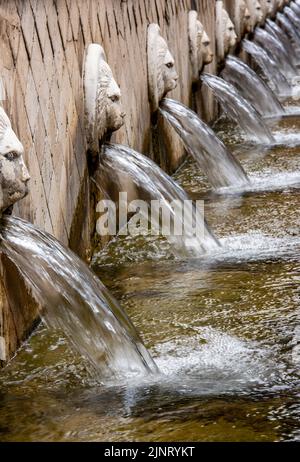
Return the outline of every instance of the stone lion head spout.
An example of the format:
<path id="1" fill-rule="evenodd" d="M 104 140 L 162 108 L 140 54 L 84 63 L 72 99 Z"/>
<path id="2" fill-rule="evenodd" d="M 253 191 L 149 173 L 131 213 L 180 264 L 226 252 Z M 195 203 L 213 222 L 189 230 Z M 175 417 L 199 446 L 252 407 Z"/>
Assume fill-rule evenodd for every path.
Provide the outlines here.
<path id="1" fill-rule="evenodd" d="M 198 19 L 198 15 L 196 11 L 190 11 L 189 14 L 188 29 L 189 41 L 190 53 L 190 57 L 192 68 L 192 77 L 194 82 L 197 82 L 199 79 L 199 74 L 203 69 L 204 66 L 211 63 L 213 60 L 213 53 L 211 49 L 211 43 L 209 38 L 205 31 L 203 26 Z"/>
<path id="2" fill-rule="evenodd" d="M 227 12 L 224 7 L 222 0 L 216 0 L 216 30 L 217 52 L 218 62 L 222 62 L 227 54 L 229 53 L 231 47 L 235 46 L 237 41 L 237 37 L 234 26 Z"/>
<path id="3" fill-rule="evenodd" d="M 166 42 L 160 34 L 160 27 L 156 24 L 150 24 L 148 28 L 147 50 L 148 70 L 148 83 L 149 99 L 152 112 L 154 112 L 158 109 L 160 101 L 166 96 L 166 94 L 176 88 L 177 84 L 178 76 L 175 69 L 175 62 L 173 57 L 169 50 Z"/>
<path id="4" fill-rule="evenodd" d="M 121 94 L 120 89 L 113 76 L 111 69 L 107 63 L 105 54 L 103 48 L 98 44 L 90 44 L 87 48 L 85 56 L 83 82 L 84 86 L 85 126 L 88 148 L 94 155 L 99 154 L 99 146 L 104 140 L 107 135 L 119 129 L 124 123 L 125 114 L 122 109 L 121 102 Z"/>
<path id="5" fill-rule="evenodd" d="M 247 7 L 246 1 L 244 0 L 236 0 L 235 4 L 234 13 L 234 23 L 236 34 L 237 34 L 239 39 L 240 39 L 246 34 L 252 31 L 251 15 Z"/>
<path id="6" fill-rule="evenodd" d="M 0 107 L 0 215 L 13 205 L 16 202 L 25 197 L 28 193 L 28 182 L 30 178 L 29 174 L 24 162 L 23 157 L 24 150 L 23 146 L 12 129 L 10 121 L 7 115 L 2 107 Z"/>
<path id="7" fill-rule="evenodd" d="M 261 5 L 263 13 L 265 17 L 269 16 L 272 12 L 274 8 L 274 4 L 276 3 L 276 0 L 260 0 Z"/>
<path id="8" fill-rule="evenodd" d="M 273 15 L 274 5 L 276 2 L 276 0 L 260 0 L 260 3 L 262 11 L 262 19 L 259 24 L 262 25 L 264 24 L 267 18 Z"/>
<path id="9" fill-rule="evenodd" d="M 250 13 L 251 17 L 251 22 L 252 30 L 254 29 L 256 25 L 262 23 L 264 18 L 264 13 L 261 4 L 258 0 L 246 0 L 247 7 Z"/>

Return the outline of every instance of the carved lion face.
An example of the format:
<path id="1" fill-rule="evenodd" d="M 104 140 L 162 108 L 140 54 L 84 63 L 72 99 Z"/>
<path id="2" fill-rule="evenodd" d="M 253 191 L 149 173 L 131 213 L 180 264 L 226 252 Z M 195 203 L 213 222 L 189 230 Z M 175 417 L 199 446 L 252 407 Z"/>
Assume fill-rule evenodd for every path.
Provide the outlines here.
<path id="1" fill-rule="evenodd" d="M 121 94 L 120 89 L 113 76 L 111 69 L 106 61 L 106 57 L 103 48 L 97 44 L 90 44 L 87 49 L 85 58 L 84 77 L 85 117 L 86 134 L 88 147 L 91 152 L 95 154 L 99 153 L 99 143 L 104 140 L 105 136 L 110 133 L 117 130 L 123 125 L 125 114 L 122 109 L 121 102 Z"/>
<path id="2" fill-rule="evenodd" d="M 24 149 L 11 127 L 10 121 L 3 108 L 0 106 L 0 214 L 2 213 L 16 202 L 25 197 L 28 193 L 28 183 L 30 176 L 24 162 L 23 157 Z"/>
<path id="3" fill-rule="evenodd" d="M 234 24 L 236 32 L 239 37 L 241 37 L 244 32 L 245 26 L 244 24 L 245 20 L 246 4 L 244 0 L 236 0 L 235 4 L 234 17 Z"/>
<path id="4" fill-rule="evenodd" d="M 245 13 L 244 20 L 245 28 L 244 32 L 247 33 L 248 33 L 252 32 L 253 28 L 252 20 L 250 12 L 248 8 L 246 8 Z"/>
<path id="5" fill-rule="evenodd" d="M 203 63 L 203 65 L 207 65 L 210 64 L 213 60 L 214 55 L 211 48 L 211 43 L 210 39 L 205 31 L 203 33 L 201 44 L 201 51 Z"/>
<path id="6" fill-rule="evenodd" d="M 176 88 L 178 77 L 175 67 L 175 62 L 173 57 L 169 50 L 166 42 L 160 34 L 160 27 L 156 24 L 150 24 L 148 28 L 147 56 L 148 58 L 148 80 L 149 98 L 152 111 L 156 111 L 162 98 L 169 92 Z"/>
<path id="7" fill-rule="evenodd" d="M 197 18 L 197 11 L 189 11 L 189 24 L 188 28 L 189 36 L 190 56 L 192 67 L 193 81 L 198 81 L 199 77 L 199 73 L 202 71 L 204 66 L 211 63 L 213 59 L 213 53 L 211 47 L 211 43 L 209 38 L 204 29 L 202 24 Z"/>
<path id="8" fill-rule="evenodd" d="M 273 0 L 261 0 L 261 4 L 264 16 L 266 17 L 272 13 L 274 6 L 275 1 Z"/>
<path id="9" fill-rule="evenodd" d="M 169 50 L 167 44 L 163 38 L 159 37 L 158 41 L 158 45 L 160 52 L 158 55 L 159 59 L 159 68 L 161 73 L 160 75 L 161 83 L 163 83 L 162 87 L 162 91 L 161 93 L 163 97 L 169 92 L 175 89 L 177 85 L 178 76 L 175 67 L 175 63 L 174 59 Z"/>
<path id="10" fill-rule="evenodd" d="M 108 64 L 104 61 L 100 65 L 99 74 L 98 96 L 97 100 L 98 104 L 97 118 L 98 117 L 98 137 L 99 141 L 103 138 L 104 132 L 102 131 L 111 132 L 118 130 L 124 123 L 125 112 L 123 111 L 121 103 L 121 92 L 119 87 L 114 79 L 112 72 Z"/>
<path id="11" fill-rule="evenodd" d="M 218 60 L 221 62 L 230 50 L 230 48 L 236 44 L 237 40 L 237 36 L 235 32 L 234 26 L 228 14 L 223 5 L 223 1 L 217 0 L 216 4 L 217 10 L 216 8 L 217 28 L 217 42 Z"/>
<path id="12" fill-rule="evenodd" d="M 274 15 L 275 10 L 277 10 L 277 3 L 276 5 L 277 0 L 260 0 L 261 6 L 262 7 L 263 19 L 260 24 L 262 24 L 261 25 L 265 23 L 266 18 L 270 17 Z"/>
<path id="13" fill-rule="evenodd" d="M 257 0 L 246 0 L 246 3 L 251 16 L 252 22 L 252 30 L 257 24 L 261 23 L 264 17 L 262 7 L 259 1 Z"/>
<path id="14" fill-rule="evenodd" d="M 251 16 L 246 4 L 246 0 L 236 0 L 235 4 L 235 8 L 234 19 L 235 30 L 239 38 L 243 38 L 244 34 L 248 33 L 252 31 L 252 27 Z"/>

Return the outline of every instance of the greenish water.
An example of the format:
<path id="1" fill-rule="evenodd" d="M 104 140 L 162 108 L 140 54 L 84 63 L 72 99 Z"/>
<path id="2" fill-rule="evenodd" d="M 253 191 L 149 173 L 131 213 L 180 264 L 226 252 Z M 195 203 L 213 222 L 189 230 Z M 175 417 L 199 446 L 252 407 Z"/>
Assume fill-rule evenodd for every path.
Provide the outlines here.
<path id="1" fill-rule="evenodd" d="M 84 360 L 71 352 L 62 334 L 40 326 L 16 357 L 0 375 L 0 441 L 284 441 L 300 439 L 300 327 L 299 323 L 300 243 L 299 210 L 300 188 L 300 146 L 278 146 L 270 150 L 252 145 L 238 145 L 229 125 L 219 124 L 218 130 L 231 145 L 250 177 L 252 185 L 247 192 L 229 189 L 213 193 L 203 175 L 192 161 L 187 161 L 174 177 L 195 198 L 206 198 L 206 219 L 222 242 L 222 249 L 217 253 L 198 259 L 179 261 L 172 258 L 167 242 L 150 238 L 121 238 L 94 258 L 93 268 L 100 278 L 120 301 L 152 353 L 161 371 L 161 375 L 113 383 L 97 384 L 87 373 Z M 276 129 L 285 143 L 295 141 L 293 134 L 300 131 L 300 122 L 293 118 L 283 120 Z"/>

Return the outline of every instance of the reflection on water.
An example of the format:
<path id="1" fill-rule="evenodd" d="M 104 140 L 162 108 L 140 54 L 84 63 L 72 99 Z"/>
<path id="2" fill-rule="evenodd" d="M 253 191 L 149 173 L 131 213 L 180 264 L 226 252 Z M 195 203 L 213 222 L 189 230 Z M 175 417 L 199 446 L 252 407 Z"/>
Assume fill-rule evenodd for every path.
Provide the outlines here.
<path id="1" fill-rule="evenodd" d="M 207 180 L 192 161 L 187 161 L 174 177 L 193 197 L 206 199 L 206 216 L 222 244 L 222 249 L 198 259 L 177 260 L 169 255 L 167 241 L 144 237 L 119 239 L 94 258 L 94 270 L 118 299 L 140 332 L 160 369 L 160 375 L 98 386 L 90 379 L 80 358 L 70 351 L 61 333 L 46 330 L 42 325 L 18 355 L 0 375 L 0 440 L 125 441 L 260 441 L 300 440 L 300 375 L 299 289 L 300 275 L 299 176 L 300 172 L 299 148 L 278 146 L 270 150 L 233 143 L 232 147 L 251 179 L 253 189 L 212 192 Z M 285 132 L 294 130 L 294 120 L 285 119 Z"/>

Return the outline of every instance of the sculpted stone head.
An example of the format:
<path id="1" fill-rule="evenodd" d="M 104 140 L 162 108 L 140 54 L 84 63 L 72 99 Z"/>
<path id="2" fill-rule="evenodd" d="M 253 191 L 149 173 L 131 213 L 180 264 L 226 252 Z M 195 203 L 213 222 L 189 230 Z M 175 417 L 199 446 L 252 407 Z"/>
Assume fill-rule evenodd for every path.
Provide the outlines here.
<path id="1" fill-rule="evenodd" d="M 251 16 L 246 4 L 246 0 L 236 0 L 235 2 L 234 17 L 234 24 L 236 33 L 240 40 L 246 33 L 248 33 L 252 31 L 252 29 Z"/>
<path id="2" fill-rule="evenodd" d="M 225 56 L 229 53 L 231 47 L 235 46 L 237 40 L 237 36 L 235 32 L 234 26 L 227 12 L 224 7 L 222 0 L 217 0 L 216 5 L 216 31 L 217 53 L 217 57 L 219 62 L 224 60 Z"/>
<path id="3" fill-rule="evenodd" d="M 88 148 L 93 154 L 99 153 L 99 144 L 104 140 L 105 136 L 119 129 L 124 123 L 125 112 L 123 112 L 121 104 L 121 94 L 120 89 L 113 76 L 111 69 L 107 63 L 105 53 L 102 47 L 98 44 L 91 44 L 86 48 L 84 67 L 84 73 L 83 77 L 84 91 L 85 121 L 85 125 Z"/>
<path id="4" fill-rule="evenodd" d="M 154 112 L 158 109 L 160 101 L 166 96 L 166 94 L 176 88 L 178 77 L 175 67 L 175 62 L 166 42 L 161 35 L 159 26 L 156 24 L 150 24 L 148 28 L 147 47 L 148 75 L 148 85 L 149 99 L 152 112 Z"/>
<path id="5" fill-rule="evenodd" d="M 263 15 L 264 19 L 271 15 L 273 11 L 274 7 L 274 5 L 276 2 L 276 0 L 260 0 L 261 5 L 263 13 Z"/>
<path id="6" fill-rule="evenodd" d="M 247 7 L 251 15 L 252 31 L 256 25 L 261 23 L 263 21 L 264 17 L 264 16 L 261 4 L 258 0 L 246 0 Z"/>
<path id="7" fill-rule="evenodd" d="M 252 32 L 253 29 L 252 18 L 249 10 L 247 6 L 245 14 L 245 34 L 248 33 Z M 246 4 L 246 1 L 245 2 Z"/>
<path id="8" fill-rule="evenodd" d="M 7 209 L 15 203 L 25 197 L 28 193 L 28 182 L 30 178 L 29 174 L 24 162 L 23 157 L 24 150 L 23 146 L 12 129 L 10 121 L 7 115 L 2 107 L 0 107 L 0 215 Z"/>
<path id="9" fill-rule="evenodd" d="M 270 15 L 272 12 L 274 7 L 274 3 L 276 3 L 276 0 L 260 0 L 260 2 L 264 16 L 266 17 Z"/>
<path id="10" fill-rule="evenodd" d="M 213 59 L 213 53 L 210 45 L 211 43 L 209 38 L 204 29 L 202 24 L 198 19 L 198 13 L 195 11 L 189 11 L 188 31 L 189 39 L 190 57 L 192 68 L 192 77 L 194 82 L 199 81 L 199 74 L 203 69 L 204 66 L 211 63 Z"/>

